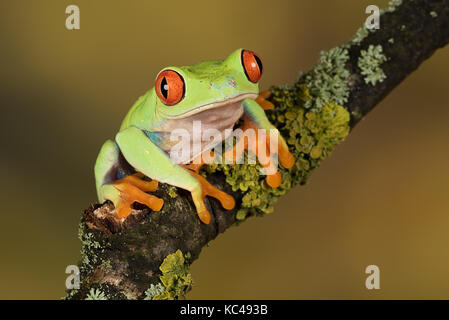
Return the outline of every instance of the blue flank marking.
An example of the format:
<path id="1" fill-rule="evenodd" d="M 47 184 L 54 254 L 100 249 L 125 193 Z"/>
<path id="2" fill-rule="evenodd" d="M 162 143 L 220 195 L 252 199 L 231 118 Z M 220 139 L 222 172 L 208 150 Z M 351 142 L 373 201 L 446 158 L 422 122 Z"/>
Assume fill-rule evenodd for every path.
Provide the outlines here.
<path id="1" fill-rule="evenodd" d="M 144 129 L 144 132 L 147 136 L 154 144 L 158 145 L 158 146 L 162 144 L 162 139 L 159 133 L 155 132 L 145 131 Z"/>
<path id="2" fill-rule="evenodd" d="M 117 171 L 116 177 L 117 181 L 119 179 L 121 179 L 129 175 L 129 174 L 124 171 L 123 168 L 119 167 Z"/>

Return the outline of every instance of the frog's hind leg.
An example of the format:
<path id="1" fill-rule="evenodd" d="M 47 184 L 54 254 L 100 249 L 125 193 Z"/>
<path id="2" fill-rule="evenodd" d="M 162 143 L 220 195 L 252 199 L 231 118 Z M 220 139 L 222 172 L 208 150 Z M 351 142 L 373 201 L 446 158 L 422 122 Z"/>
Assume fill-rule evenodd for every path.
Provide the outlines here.
<path id="1" fill-rule="evenodd" d="M 140 173 L 135 173 L 131 166 L 126 162 L 120 152 L 119 148 L 115 142 L 107 140 L 101 149 L 95 165 L 95 175 L 98 198 L 101 203 L 107 200 L 112 201 L 116 209 L 119 218 L 123 218 L 129 215 L 132 210 L 132 203 L 137 202 L 141 203 L 158 212 L 163 206 L 163 200 L 145 192 L 155 191 L 158 185 L 157 181 L 146 181 L 141 179 L 144 175 Z"/>

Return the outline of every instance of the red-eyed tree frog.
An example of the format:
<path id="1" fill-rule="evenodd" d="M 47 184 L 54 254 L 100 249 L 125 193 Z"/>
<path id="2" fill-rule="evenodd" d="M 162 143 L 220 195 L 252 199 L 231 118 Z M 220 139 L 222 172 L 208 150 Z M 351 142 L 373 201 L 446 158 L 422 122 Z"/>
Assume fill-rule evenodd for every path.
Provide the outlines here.
<path id="1" fill-rule="evenodd" d="M 258 84 L 263 71 L 262 61 L 255 52 L 238 48 L 224 60 L 202 62 L 191 66 L 165 68 L 156 77 L 155 86 L 137 100 L 126 115 L 114 140 L 107 140 L 102 147 L 97 158 L 94 170 L 98 197 L 100 202 L 110 200 L 114 204 L 118 218 L 126 218 L 132 211 L 132 203 L 137 202 L 145 205 L 154 211 L 160 211 L 163 205 L 163 200 L 146 192 L 156 191 L 159 182 L 185 189 L 190 192 L 200 220 L 207 225 L 210 221 L 210 215 L 204 203 L 205 195 L 218 199 L 223 207 L 229 211 L 236 205 L 233 197 L 217 189 L 198 173 L 203 161 L 186 164 L 210 151 L 211 145 L 203 142 L 197 152 L 190 152 L 183 163 L 175 163 L 169 155 L 176 142 L 169 138 L 174 129 L 182 128 L 192 133 L 192 123 L 200 120 L 203 129 L 212 128 L 224 133 L 226 129 L 232 129 L 239 119 L 243 119 L 242 130 L 254 129 L 277 130 L 267 119 L 264 110 L 275 106 L 265 99 L 269 96 L 268 90 L 259 94 Z M 277 150 L 270 150 L 270 144 L 267 138 L 267 152 L 277 154 L 281 165 L 286 168 L 291 168 L 295 161 L 282 136 L 278 135 Z M 276 188 L 281 184 L 281 174 L 276 171 L 266 177 L 267 185 Z M 256 147 L 245 139 L 240 139 L 237 144 L 243 144 L 245 149 L 257 153 Z M 145 176 L 153 181 L 144 180 Z M 236 153 L 235 146 L 231 152 Z M 223 133 L 222 139 L 226 138 Z"/>

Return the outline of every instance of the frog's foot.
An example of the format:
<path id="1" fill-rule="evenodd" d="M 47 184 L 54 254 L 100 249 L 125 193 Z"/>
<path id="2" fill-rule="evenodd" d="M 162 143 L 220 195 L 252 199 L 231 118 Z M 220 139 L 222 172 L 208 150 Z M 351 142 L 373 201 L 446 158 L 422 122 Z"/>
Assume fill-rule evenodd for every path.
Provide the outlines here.
<path id="1" fill-rule="evenodd" d="M 112 201 L 116 209 L 118 218 L 126 218 L 132 211 L 132 203 L 137 202 L 145 205 L 154 211 L 160 211 L 164 203 L 163 199 L 154 196 L 145 192 L 155 191 L 158 185 L 158 181 L 146 181 L 141 179 L 142 174 L 138 173 L 115 181 L 109 184 L 103 185 L 101 190 L 104 198 Z"/>
<path id="2" fill-rule="evenodd" d="M 271 91 L 267 90 L 260 92 L 258 96 L 255 100 L 264 110 L 270 110 L 275 108 L 273 107 L 275 107 L 273 103 L 267 100 L 271 95 Z"/>
<path id="3" fill-rule="evenodd" d="M 210 224 L 210 214 L 206 207 L 204 203 L 204 197 L 209 196 L 216 198 L 221 204 L 224 209 L 229 210 L 233 209 L 235 205 L 235 201 L 233 197 L 222 191 L 218 189 L 211 184 L 203 177 L 199 173 L 200 168 L 205 164 L 211 163 L 214 158 L 214 153 L 211 151 L 209 151 L 200 155 L 192 161 L 192 163 L 182 166 L 188 170 L 188 172 L 200 183 L 201 189 L 196 190 L 192 191 L 192 197 L 197 210 L 198 215 L 201 221 L 206 224 Z"/>
<path id="4" fill-rule="evenodd" d="M 158 186 L 158 181 L 154 180 L 150 181 L 143 180 L 142 178 L 145 178 L 144 174 L 140 173 L 135 173 L 135 174 L 127 176 L 119 180 L 115 181 L 116 182 L 128 182 L 132 184 L 140 189 L 145 192 L 153 192 L 157 190 Z"/>
<path id="5" fill-rule="evenodd" d="M 197 210 L 198 215 L 201 221 L 206 224 L 210 224 L 210 214 L 206 207 L 204 203 L 204 197 L 209 196 L 216 198 L 221 204 L 224 209 L 229 210 L 233 209 L 235 205 L 235 201 L 233 197 L 215 187 L 210 183 L 196 171 L 189 168 L 187 164 L 183 166 L 188 169 L 187 171 L 200 183 L 200 188 L 195 189 L 191 192 L 193 201 Z M 192 167 L 195 169 L 197 167 Z"/>
<path id="6" fill-rule="evenodd" d="M 282 137 L 275 128 L 277 139 L 271 140 L 269 131 L 265 131 L 265 135 L 261 135 L 261 128 L 252 120 L 248 116 L 243 117 L 244 122 L 242 128 L 243 131 L 239 139 L 232 149 L 228 150 L 225 154 L 225 158 L 228 162 L 240 160 L 245 149 L 255 155 L 256 155 L 267 176 L 266 181 L 269 186 L 276 189 L 282 182 L 281 175 L 276 166 L 278 162 L 275 159 L 277 155 L 280 165 L 287 169 L 291 168 L 294 164 L 295 160 L 293 156 L 289 151 L 287 145 Z"/>
<path id="7" fill-rule="evenodd" d="M 295 160 L 293 156 L 289 151 L 288 147 L 284 139 L 276 129 L 278 136 L 278 140 L 273 147 L 269 146 L 270 141 L 267 137 L 267 146 L 270 150 L 270 154 L 273 154 L 272 150 L 278 150 L 279 159 L 281 164 L 284 168 L 289 169 L 294 165 Z M 259 96 L 255 100 L 258 104 L 263 110 L 270 110 L 275 108 L 274 104 L 267 100 L 271 95 L 271 90 L 266 90 L 259 93 Z M 257 129 L 262 128 L 253 121 L 249 126 Z M 250 122 L 252 120 L 246 119 Z"/>

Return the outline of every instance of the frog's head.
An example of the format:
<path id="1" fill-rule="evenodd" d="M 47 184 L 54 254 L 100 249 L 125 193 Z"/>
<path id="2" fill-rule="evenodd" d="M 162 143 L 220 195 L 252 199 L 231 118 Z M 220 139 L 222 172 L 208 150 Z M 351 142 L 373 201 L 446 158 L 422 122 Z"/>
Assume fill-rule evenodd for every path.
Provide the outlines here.
<path id="1" fill-rule="evenodd" d="M 254 52 L 242 49 L 238 49 L 232 53 L 224 60 L 202 62 L 191 66 L 165 68 L 157 76 L 154 90 L 156 94 L 156 112 L 166 119 L 183 119 L 204 111 L 208 110 L 241 103 L 244 99 L 249 98 L 255 99 L 258 94 L 258 82 L 261 77 L 263 69 L 261 59 Z"/>

